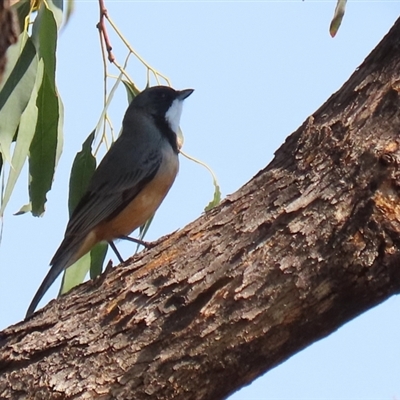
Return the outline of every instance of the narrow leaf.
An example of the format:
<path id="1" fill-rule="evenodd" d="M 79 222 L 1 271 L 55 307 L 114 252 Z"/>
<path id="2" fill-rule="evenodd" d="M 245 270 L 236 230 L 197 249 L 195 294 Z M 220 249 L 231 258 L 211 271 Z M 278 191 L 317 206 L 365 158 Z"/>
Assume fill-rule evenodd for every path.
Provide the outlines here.
<path id="1" fill-rule="evenodd" d="M 213 180 L 214 189 L 214 193 L 213 198 L 210 202 L 205 208 L 205 212 L 211 209 L 220 203 L 221 199 L 221 193 L 219 185 L 216 177 L 214 173 L 210 167 L 208 165 L 201 161 L 191 156 L 190 156 L 181 150 L 180 149 L 180 153 L 185 157 L 190 160 L 195 162 L 196 163 L 201 165 L 207 169 L 211 175 Z"/>
<path id="2" fill-rule="evenodd" d="M 141 227 L 140 225 L 139 232 L 139 239 L 142 240 L 143 240 L 154 218 L 154 214 L 155 215 L 154 213 Z M 140 246 L 139 244 L 138 246 Z"/>
<path id="3" fill-rule="evenodd" d="M 59 140 L 61 127 L 60 120 L 62 121 L 62 105 L 58 95 L 55 83 L 55 70 L 56 60 L 55 55 L 57 39 L 57 25 L 52 12 L 46 7 L 43 1 L 40 6 L 38 16 L 34 23 L 32 35 L 33 39 L 38 51 L 39 56 L 44 62 L 44 78 L 39 92 L 37 104 L 38 110 L 38 121 L 36 127 L 35 135 L 31 145 L 30 152 L 29 168 L 31 177 L 29 189 L 30 200 L 32 205 L 32 215 L 37 216 L 42 215 L 45 209 L 45 204 L 47 200 L 46 195 L 51 188 L 56 164 L 60 146 Z"/>
<path id="4" fill-rule="evenodd" d="M 15 63 L 15 57 L 20 51 L 20 47 L 24 41 L 25 43 L 22 50 L 11 72 L 6 71 L 5 79 L 0 94 L 0 142 L 11 143 L 20 119 L 22 113 L 28 103 L 35 82 L 38 59 L 37 60 L 35 47 L 30 39 L 25 37 L 21 34 L 17 44 L 11 47 L 10 61 Z"/>
<path id="5" fill-rule="evenodd" d="M 11 71 L 7 69 L 4 77 L 4 82 L 1 87 L 0 98 L 0 109 L 2 109 L 12 93 L 14 98 L 16 93 L 14 92 L 22 79 L 27 79 L 27 77 L 31 77 L 32 83 L 32 88 L 35 81 L 36 69 L 31 70 L 32 66 L 31 65 L 34 60 L 35 62 L 36 51 L 35 47 L 31 39 L 23 33 L 19 36 L 18 42 L 15 45 L 11 46 L 7 53 L 10 63 L 14 65 Z M 19 89 L 18 94 L 20 95 L 25 94 L 25 106 L 30 98 L 30 91 L 26 92 L 26 87 L 25 90 Z M 36 61 L 36 68 L 37 66 L 37 59 Z"/>
<path id="6" fill-rule="evenodd" d="M 41 3 L 38 13 L 32 28 L 32 39 L 37 49 L 38 54 L 40 58 L 43 58 L 46 71 L 51 81 L 55 82 L 56 55 L 57 35 L 57 25 L 53 13 L 45 5 L 45 3 Z"/>
<path id="7" fill-rule="evenodd" d="M 221 202 L 221 193 L 220 188 L 215 179 L 213 181 L 214 189 L 214 193 L 213 198 L 210 202 L 205 208 L 205 211 L 209 211 L 210 210 L 216 206 Z"/>
<path id="8" fill-rule="evenodd" d="M 74 0 L 66 0 L 67 6 L 65 14 L 65 21 L 64 28 L 67 23 L 68 23 L 71 16 L 74 11 L 75 4 Z"/>
<path id="9" fill-rule="evenodd" d="M 92 146 L 95 134 L 94 130 L 87 138 L 83 144 L 81 150 L 75 157 L 71 170 L 69 186 L 69 198 L 68 203 L 69 213 L 70 217 L 85 192 L 91 177 L 96 167 L 96 160 L 92 153 Z M 65 293 L 75 286 L 83 282 L 85 277 L 91 268 L 92 263 L 94 269 L 99 269 L 98 263 L 101 258 L 101 251 L 95 250 L 96 246 L 92 251 L 96 260 L 92 262 L 92 254 L 88 253 L 65 271 L 60 290 L 60 294 Z"/>
<path id="10" fill-rule="evenodd" d="M 90 255 L 91 259 L 90 268 L 90 278 L 93 279 L 99 276 L 102 272 L 102 268 L 108 249 L 108 244 L 106 243 L 99 243 L 91 250 Z"/>
<path id="11" fill-rule="evenodd" d="M 55 21 L 57 25 L 57 26 L 58 31 L 61 27 L 63 18 L 63 6 L 64 0 L 47 0 L 47 4 L 52 13 L 53 13 Z M 44 3 L 45 2 L 41 3 L 44 4 Z"/>
<path id="12" fill-rule="evenodd" d="M 127 92 L 128 104 L 129 104 L 132 102 L 133 98 L 137 96 L 140 92 L 140 90 L 130 82 L 126 81 L 127 80 L 122 80 L 123 83 Z"/>
<path id="13" fill-rule="evenodd" d="M 67 293 L 70 290 L 83 282 L 89 270 L 91 278 L 97 277 L 101 274 L 102 270 L 102 266 L 108 249 L 108 245 L 104 243 L 98 243 L 91 251 L 82 257 L 65 271 L 62 279 L 62 283 L 60 288 L 59 295 Z"/>
<path id="14" fill-rule="evenodd" d="M 55 157 L 55 168 L 57 167 L 59 159 L 60 159 L 63 148 L 64 138 L 63 134 L 64 118 L 64 107 L 60 97 L 59 94 L 57 97 L 59 114 L 57 132 L 57 143 Z M 59 93 L 58 92 L 56 88 L 57 94 Z"/>
<path id="15" fill-rule="evenodd" d="M 5 66 L 5 69 L 3 73 L 3 79 L 0 83 L 0 90 L 1 92 L 6 82 L 14 68 L 21 54 L 22 50 L 26 43 L 28 37 L 26 33 L 23 33 L 18 36 L 17 42 L 10 46 L 7 51 L 7 62 Z"/>
<path id="16" fill-rule="evenodd" d="M 85 192 L 89 182 L 96 168 L 96 160 L 92 153 L 92 146 L 95 135 L 95 130 L 93 130 L 82 145 L 82 150 L 76 155 L 72 166 L 69 185 L 69 202 L 68 200 L 69 215 L 71 216 L 78 203 Z"/>
<path id="17" fill-rule="evenodd" d="M 139 231 L 139 239 L 142 240 L 143 240 L 154 218 L 155 214 L 153 214 L 144 224 L 140 226 Z M 137 253 L 139 249 L 139 247 L 142 245 L 138 244 L 137 243 L 136 252 Z"/>
<path id="18" fill-rule="evenodd" d="M 15 185 L 29 152 L 29 148 L 33 138 L 38 115 L 38 111 L 36 103 L 38 92 L 43 76 L 43 61 L 41 60 L 38 66 L 35 84 L 31 94 L 31 97 L 26 107 L 21 116 L 16 142 L 11 162 L 11 166 L 7 181 L 7 182 L 3 197 L 0 212 L 1 217 L 10 198 Z"/>
<path id="19" fill-rule="evenodd" d="M 36 56 L 36 51 L 32 41 L 28 38 L 24 46 L 21 54 L 13 70 L 4 85 L 0 93 L 0 150 L 3 155 L 3 158 L 10 162 L 10 146 L 14 138 L 20 119 L 22 113 L 27 105 L 30 98 L 33 87 L 35 83 L 38 60 Z"/>
<path id="20" fill-rule="evenodd" d="M 59 108 L 58 97 L 53 84 L 45 71 L 45 75 L 37 98 L 38 118 L 34 137 L 31 144 L 30 151 L 29 168 L 31 179 L 29 187 L 29 193 L 32 206 L 32 215 L 39 216 L 43 214 L 45 210 L 44 206 L 47 200 L 46 194 L 50 190 L 52 183 L 55 167 L 55 156 L 57 148 L 59 113 Z"/>
<path id="21" fill-rule="evenodd" d="M 20 208 L 20 210 L 13 214 L 16 216 L 22 215 L 28 212 L 30 212 L 32 211 L 31 204 L 29 203 L 25 205 Z"/>
<path id="22" fill-rule="evenodd" d="M 83 282 L 90 268 L 90 253 L 87 253 L 71 266 L 64 271 L 64 273 L 59 293 L 59 295 L 66 293 L 74 287 Z"/>
<path id="23" fill-rule="evenodd" d="M 345 11 L 347 0 L 338 0 L 337 3 L 334 14 L 334 16 L 331 22 L 330 27 L 330 33 L 331 37 L 335 37 L 341 24 Z"/>

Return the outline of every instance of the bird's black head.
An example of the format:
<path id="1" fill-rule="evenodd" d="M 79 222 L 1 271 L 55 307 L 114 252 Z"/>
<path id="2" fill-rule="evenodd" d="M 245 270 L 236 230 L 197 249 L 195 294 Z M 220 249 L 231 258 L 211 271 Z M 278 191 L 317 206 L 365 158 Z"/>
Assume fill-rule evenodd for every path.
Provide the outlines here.
<path id="1" fill-rule="evenodd" d="M 131 103 L 131 107 L 139 108 L 143 109 L 157 119 L 161 118 L 167 122 L 171 130 L 175 133 L 177 133 L 182 109 L 183 100 L 187 98 L 193 91 L 193 89 L 187 89 L 178 91 L 166 86 L 154 86 L 146 89 L 135 97 Z"/>

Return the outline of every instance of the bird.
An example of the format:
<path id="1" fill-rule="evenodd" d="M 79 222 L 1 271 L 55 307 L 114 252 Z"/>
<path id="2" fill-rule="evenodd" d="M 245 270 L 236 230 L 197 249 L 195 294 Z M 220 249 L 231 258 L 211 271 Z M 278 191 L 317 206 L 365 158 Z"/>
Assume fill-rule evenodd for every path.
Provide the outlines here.
<path id="1" fill-rule="evenodd" d="M 45 277 L 28 308 L 25 319 L 33 314 L 43 296 L 61 273 L 87 253 L 99 242 L 108 242 L 112 245 L 114 240 L 124 238 L 152 217 L 169 191 L 176 177 L 179 167 L 177 133 L 178 133 L 183 101 L 193 93 L 194 89 L 177 90 L 166 86 L 154 86 L 147 88 L 138 94 L 130 103 L 123 119 L 121 134 L 112 145 L 98 166 L 88 184 L 87 189 L 72 214 L 66 228 L 64 238 L 50 263 L 51 268 Z"/>

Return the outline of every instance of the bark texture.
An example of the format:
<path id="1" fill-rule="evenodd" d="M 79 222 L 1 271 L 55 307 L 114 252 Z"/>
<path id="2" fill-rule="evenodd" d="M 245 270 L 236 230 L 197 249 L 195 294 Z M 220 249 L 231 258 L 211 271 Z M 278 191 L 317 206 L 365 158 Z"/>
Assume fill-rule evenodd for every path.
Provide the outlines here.
<path id="1" fill-rule="evenodd" d="M 344 323 L 400 291 L 400 171 L 400 25 L 399 21 L 344 86 L 287 139 L 270 164 L 241 189 L 212 210 L 180 231 L 159 241 L 155 248 L 141 253 L 122 266 L 109 271 L 98 280 L 84 284 L 39 312 L 30 320 L 8 328 L 0 334 L 0 399 L 154 399 L 213 400 L 222 399 L 310 344 L 334 331 Z"/>

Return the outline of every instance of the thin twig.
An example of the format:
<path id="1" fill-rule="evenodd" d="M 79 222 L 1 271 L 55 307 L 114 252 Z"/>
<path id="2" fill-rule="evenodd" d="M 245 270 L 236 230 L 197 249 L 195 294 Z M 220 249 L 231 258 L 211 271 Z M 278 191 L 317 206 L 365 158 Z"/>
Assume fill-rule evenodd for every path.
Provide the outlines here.
<path id="1" fill-rule="evenodd" d="M 166 83 L 170 86 L 171 86 L 170 80 L 164 75 L 159 72 L 152 67 L 137 53 L 125 38 L 119 30 L 118 28 L 106 12 L 104 16 L 110 24 L 111 26 L 131 53 L 133 53 L 138 60 L 149 70 L 152 72 L 158 84 L 160 84 L 159 79 L 159 77 L 165 80 Z"/>
<path id="2" fill-rule="evenodd" d="M 106 48 L 108 55 L 108 60 L 112 63 L 114 62 L 115 58 L 114 54 L 112 52 L 112 48 L 111 44 L 106 27 L 105 23 L 104 22 L 104 18 L 108 19 L 108 15 L 107 10 L 105 7 L 104 0 L 99 0 L 100 15 L 100 19 L 98 25 L 97 23 L 97 27 L 101 33 L 103 39 L 106 46 Z"/>
<path id="3" fill-rule="evenodd" d="M 102 57 L 103 65 L 103 77 L 104 81 L 103 88 L 103 104 L 104 108 L 105 108 L 107 101 L 107 97 L 108 89 L 107 85 L 108 75 L 108 71 L 106 57 L 105 45 L 102 34 L 102 32 L 99 28 L 98 32 L 99 32 L 100 45 Z M 106 132 L 106 113 L 103 120 L 103 129 L 102 136 L 101 134 L 102 139 L 101 141 L 105 140 L 106 144 L 107 143 Z"/>

